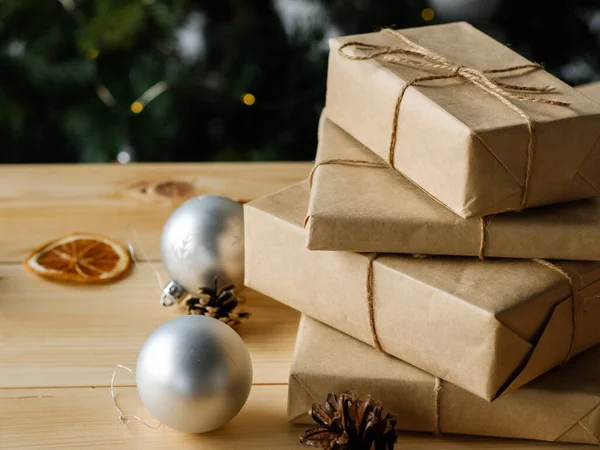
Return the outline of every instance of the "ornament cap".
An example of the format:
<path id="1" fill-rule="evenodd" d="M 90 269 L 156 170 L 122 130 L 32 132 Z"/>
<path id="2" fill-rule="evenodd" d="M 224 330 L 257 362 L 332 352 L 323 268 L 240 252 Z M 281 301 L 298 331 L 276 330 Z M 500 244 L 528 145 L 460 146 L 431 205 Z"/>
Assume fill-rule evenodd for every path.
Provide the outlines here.
<path id="1" fill-rule="evenodd" d="M 164 288 L 161 297 L 161 305 L 164 307 L 168 307 L 172 306 L 177 302 L 181 300 L 187 295 L 187 291 L 180 285 L 176 281 L 170 280 Z"/>

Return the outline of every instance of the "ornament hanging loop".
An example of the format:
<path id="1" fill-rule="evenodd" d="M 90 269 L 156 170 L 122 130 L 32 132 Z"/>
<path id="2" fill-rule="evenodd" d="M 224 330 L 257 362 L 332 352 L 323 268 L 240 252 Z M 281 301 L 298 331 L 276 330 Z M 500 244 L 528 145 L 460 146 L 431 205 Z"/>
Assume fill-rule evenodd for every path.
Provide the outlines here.
<path id="1" fill-rule="evenodd" d="M 122 425 L 127 425 L 133 420 L 140 422 L 147 427 L 155 430 L 161 427 L 162 423 L 159 422 L 157 426 L 152 426 L 138 416 L 134 415 L 125 414 L 117 403 L 116 396 L 114 388 L 117 369 L 122 369 L 127 371 L 133 376 L 133 371 L 129 367 L 122 365 L 118 365 L 114 368 L 111 380 L 110 387 L 110 391 L 112 399 L 113 404 L 118 412 L 119 414 L 119 419 Z"/>

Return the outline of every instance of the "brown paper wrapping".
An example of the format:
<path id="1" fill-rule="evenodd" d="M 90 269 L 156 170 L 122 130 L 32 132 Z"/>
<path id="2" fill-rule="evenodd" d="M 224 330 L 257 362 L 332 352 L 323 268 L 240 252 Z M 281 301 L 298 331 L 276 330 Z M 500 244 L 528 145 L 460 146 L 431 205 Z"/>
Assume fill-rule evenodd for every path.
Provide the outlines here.
<path id="1" fill-rule="evenodd" d="M 481 235 L 481 218 L 463 219 L 444 207 L 392 168 L 353 167 L 336 164 L 319 166 L 314 173 L 308 212 L 308 248 L 315 250 L 341 250 L 345 251 L 479 256 L 484 239 L 483 255 L 491 257 L 566 259 L 600 261 L 600 198 L 582 200 L 490 216 L 485 224 L 485 234 Z M 326 160 L 349 158 L 353 160 L 381 163 L 383 161 L 332 122 L 322 117 L 320 124 L 320 140 L 315 163 Z"/>
<path id="2" fill-rule="evenodd" d="M 575 87 L 578 91 L 587 96 L 598 103 L 600 100 L 600 82 L 594 82 L 586 84 Z"/>
<path id="3" fill-rule="evenodd" d="M 397 131 L 394 164 L 398 171 L 462 217 L 481 216 L 519 208 L 525 179 L 529 135 L 524 119 L 500 101 L 476 86 L 461 79 L 429 81 L 409 88 L 402 101 Z M 534 136 L 535 142 L 533 168 L 526 207 L 599 196 L 600 189 L 600 106 L 542 69 L 501 80 L 509 83 L 527 86 L 555 86 L 560 94 L 543 96 L 570 103 L 569 108 L 513 101 L 535 124 Z M 371 33 L 331 39 L 326 106 L 328 117 L 369 148 L 387 161 L 395 104 L 400 90 L 407 81 L 430 73 L 383 61 L 382 57 L 360 61 L 345 59 L 337 53 L 344 42 L 354 41 L 383 46 L 403 46 L 399 39 L 387 33 Z M 401 30 L 402 34 L 427 49 L 443 56 L 456 65 L 462 65 L 479 70 L 503 68 L 530 63 L 525 59 L 465 22 Z M 353 56 L 364 56 L 363 50 L 345 48 Z"/>
<path id="4" fill-rule="evenodd" d="M 478 260 L 473 258 L 439 257 L 419 259 L 408 256 L 382 255 L 374 263 L 374 319 L 380 343 L 386 352 L 487 399 L 520 386 L 561 363 L 569 352 L 572 332 L 571 300 L 569 283 L 555 271 L 529 260 Z M 373 345 L 366 298 L 367 255 L 347 252 L 315 252 L 305 248 L 306 233 L 303 227 L 309 197 L 307 183 L 303 183 L 245 205 L 246 285 L 274 298 L 364 342 Z M 577 275 L 572 278 L 578 290 L 575 305 L 577 324 L 573 355 L 600 341 L 600 302 L 595 296 L 600 295 L 600 262 L 558 262 L 566 270 Z"/>
<path id="5" fill-rule="evenodd" d="M 490 403 L 452 384 L 443 383 L 439 396 L 440 418 L 438 430 L 436 425 L 435 377 L 404 362 L 383 354 L 364 344 L 304 315 L 300 325 L 289 382 L 288 415 L 290 422 L 309 424 L 313 423 L 307 413 L 314 401 L 322 404 L 329 392 L 340 393 L 350 388 L 358 396 L 370 395 L 383 401 L 385 411 L 398 415 L 398 430 L 451 433 L 540 440 L 600 444 L 600 347 L 596 347 L 575 358 L 566 365 L 539 378 L 533 382 Z"/>

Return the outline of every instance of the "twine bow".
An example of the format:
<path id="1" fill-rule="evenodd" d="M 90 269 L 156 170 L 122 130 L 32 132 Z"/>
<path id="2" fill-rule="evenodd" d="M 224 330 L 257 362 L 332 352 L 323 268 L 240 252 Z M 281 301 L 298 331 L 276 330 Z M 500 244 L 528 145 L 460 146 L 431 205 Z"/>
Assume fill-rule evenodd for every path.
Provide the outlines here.
<path id="1" fill-rule="evenodd" d="M 446 58 L 415 43 L 397 31 L 385 28 L 382 32 L 390 34 L 401 40 L 406 47 L 387 45 L 378 45 L 352 41 L 344 43 L 338 50 L 340 57 L 351 60 L 368 60 L 381 57 L 388 63 L 401 65 L 425 71 L 435 71 L 439 73 L 418 77 L 407 81 L 403 86 L 397 98 L 394 111 L 388 158 L 389 164 L 394 168 L 394 160 L 400 107 L 405 93 L 408 88 L 424 82 L 437 80 L 459 78 L 468 82 L 497 99 L 524 119 L 527 125 L 528 133 L 527 159 L 520 205 L 519 209 L 525 208 L 527 201 L 534 157 L 534 122 L 522 109 L 512 102 L 517 101 L 567 107 L 570 103 L 538 97 L 542 94 L 546 94 L 556 92 L 555 86 L 522 86 L 504 83 L 495 78 L 490 77 L 491 74 L 509 74 L 525 70 L 538 70 L 542 68 L 539 64 L 533 63 L 514 66 L 498 69 L 479 70 L 464 66 L 454 64 Z M 351 54 L 346 51 L 351 48 L 361 50 L 364 54 L 360 55 Z"/>

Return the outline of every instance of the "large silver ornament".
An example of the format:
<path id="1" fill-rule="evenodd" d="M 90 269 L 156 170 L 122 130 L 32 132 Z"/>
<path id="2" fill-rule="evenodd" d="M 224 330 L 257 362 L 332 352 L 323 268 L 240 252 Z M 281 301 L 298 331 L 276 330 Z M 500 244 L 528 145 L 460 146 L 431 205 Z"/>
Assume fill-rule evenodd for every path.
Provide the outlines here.
<path id="1" fill-rule="evenodd" d="M 244 273 L 244 230 L 242 205 L 228 198 L 219 196 L 202 196 L 187 201 L 174 211 L 165 224 L 161 238 L 161 256 L 164 266 L 172 281 L 165 287 L 161 301 L 164 306 L 169 306 L 181 299 L 187 294 L 198 295 L 200 289 L 214 286 L 215 277 L 221 289 L 232 284 L 239 288 L 243 285 Z"/>
<path id="2" fill-rule="evenodd" d="M 249 353 L 243 341 L 235 331 L 220 321 L 207 317 L 194 315 L 178 317 L 167 322 L 155 330 L 145 342 L 138 357 L 136 373 L 137 389 L 145 407 L 153 416 L 170 428 L 189 433 L 203 433 L 220 427 L 236 416 L 246 402 L 252 383 L 252 366 Z"/>

